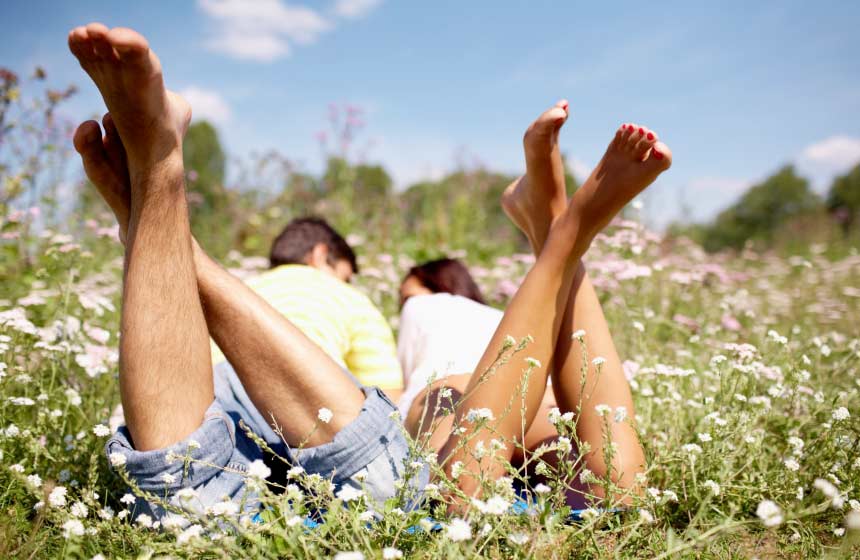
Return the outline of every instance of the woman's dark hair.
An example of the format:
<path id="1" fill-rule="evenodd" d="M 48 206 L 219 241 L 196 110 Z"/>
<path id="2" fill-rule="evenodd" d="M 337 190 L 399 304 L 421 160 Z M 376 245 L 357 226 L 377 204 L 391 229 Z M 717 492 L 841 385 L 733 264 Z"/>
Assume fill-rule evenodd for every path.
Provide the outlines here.
<path id="1" fill-rule="evenodd" d="M 433 293 L 448 293 L 466 297 L 484 305 L 485 301 L 478 286 L 463 263 L 456 259 L 444 258 L 413 266 L 407 274 L 405 278 L 414 277 Z"/>

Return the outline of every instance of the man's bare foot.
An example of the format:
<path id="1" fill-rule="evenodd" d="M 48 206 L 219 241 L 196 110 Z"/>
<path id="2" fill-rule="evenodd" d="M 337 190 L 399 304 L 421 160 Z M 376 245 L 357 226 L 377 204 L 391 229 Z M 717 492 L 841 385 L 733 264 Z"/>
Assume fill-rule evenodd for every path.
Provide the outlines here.
<path id="1" fill-rule="evenodd" d="M 525 132 L 523 140 L 526 162 L 526 174 L 515 181 L 506 188 L 501 200 L 502 208 L 515 225 L 526 234 L 535 252 L 539 252 L 545 240 L 552 221 L 563 212 L 567 204 L 563 162 L 558 144 L 559 131 L 569 116 L 567 100 L 561 100 L 538 117 Z"/>
<path id="2" fill-rule="evenodd" d="M 103 116 L 104 137 L 96 121 L 87 121 L 79 125 L 74 135 L 74 145 L 81 157 L 86 175 L 95 186 L 118 220 L 120 242 L 126 244 L 131 204 L 131 192 L 126 152 L 111 114 L 107 113 Z M 185 120 L 180 129 L 183 139 L 189 125 L 190 112 L 187 112 L 189 119 Z M 182 100 L 180 96 L 170 93 L 172 100 Z"/>
<path id="3" fill-rule="evenodd" d="M 98 88 L 109 110 L 126 150 L 129 170 L 133 178 L 138 168 L 148 168 L 152 165 L 180 152 L 182 135 L 181 126 L 189 118 L 190 108 L 185 101 L 165 89 L 159 60 L 149 47 L 145 38 L 133 30 L 125 28 L 109 29 L 98 22 L 73 29 L 69 34 L 69 47 Z"/>
<path id="4" fill-rule="evenodd" d="M 586 243 L 586 248 L 597 233 L 606 226 L 621 209 L 672 165 L 672 154 L 669 148 L 659 140 L 653 131 L 635 124 L 624 124 L 619 128 L 600 162 L 586 181 L 571 198 L 567 212 L 577 224 L 579 234 L 577 243 Z"/>

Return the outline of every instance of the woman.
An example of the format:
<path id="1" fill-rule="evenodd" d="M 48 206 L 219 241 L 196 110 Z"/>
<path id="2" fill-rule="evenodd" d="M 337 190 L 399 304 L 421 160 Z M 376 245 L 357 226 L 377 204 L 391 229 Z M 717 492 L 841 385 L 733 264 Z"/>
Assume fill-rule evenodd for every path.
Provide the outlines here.
<path id="1" fill-rule="evenodd" d="M 631 420 L 618 421 L 604 416 L 608 406 L 615 418 L 634 418 L 632 396 L 598 299 L 581 261 L 594 236 L 639 192 L 649 185 L 671 164 L 671 154 L 651 130 L 629 124 L 622 124 L 594 172 L 568 202 L 565 191 L 563 165 L 557 143 L 559 130 L 568 115 L 566 102 L 560 102 L 536 120 L 524 136 L 527 173 L 504 192 L 502 203 L 505 212 L 529 239 L 537 259 L 501 318 L 481 307 L 479 291 L 471 290 L 469 281 L 460 281 L 461 292 L 440 288 L 446 284 L 420 266 L 409 272 L 401 288 L 405 316 L 399 351 L 409 382 L 430 379 L 433 371 L 450 375 L 413 395 L 405 419 L 408 430 L 418 436 L 434 427 L 428 446 L 437 450 L 449 476 L 457 463 L 459 487 L 468 495 L 479 492 L 478 476 L 468 473 L 503 474 L 502 466 L 474 450 L 479 446 L 490 448 L 494 440 L 515 441 L 527 449 L 535 449 L 539 443 L 558 436 L 539 409 L 552 405 L 546 398 L 548 379 L 552 379 L 552 395 L 561 411 L 577 414 L 576 429 L 579 441 L 589 443 L 584 465 L 600 479 L 608 477 L 627 492 L 614 498 L 626 503 L 640 488 L 639 476 L 645 471 L 644 453 Z M 507 362 L 495 363 L 508 335 L 518 341 L 530 336 L 533 342 Z M 470 409 L 489 409 L 492 419 L 478 426 L 475 434 L 462 433 L 453 426 L 467 425 Z M 429 269 L 456 271 L 459 267 L 444 261 Z M 592 495 L 603 496 L 602 486 L 591 485 L 585 490 Z M 476 362 L 466 348 L 485 348 Z M 455 409 L 441 420 L 433 416 L 448 406 Z M 516 448 L 508 445 L 505 458 L 516 460 Z M 568 495 L 572 505 L 582 503 L 582 496 Z M 604 432 L 608 428 L 613 446 L 607 447 Z M 601 359 L 585 364 L 584 345 L 589 357 Z M 524 356 L 532 358 L 530 369 L 523 362 Z M 463 277 L 462 271 L 448 276 Z"/>

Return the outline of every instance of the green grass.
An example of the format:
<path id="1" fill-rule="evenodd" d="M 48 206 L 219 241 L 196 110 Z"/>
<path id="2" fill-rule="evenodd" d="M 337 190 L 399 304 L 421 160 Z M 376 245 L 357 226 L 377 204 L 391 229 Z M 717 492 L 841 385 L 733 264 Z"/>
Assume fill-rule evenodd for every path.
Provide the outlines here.
<path id="1" fill-rule="evenodd" d="M 471 538 L 453 541 L 457 524 L 438 532 L 404 531 L 428 516 L 450 524 L 440 505 L 405 513 L 390 502 L 370 525 L 362 499 L 338 506 L 327 489 L 312 480 L 296 480 L 319 488 L 315 499 L 266 495 L 266 523 L 226 518 L 191 520 L 201 526 L 200 537 L 187 539 L 180 530 L 155 530 L 132 522 L 121 499 L 128 487 L 109 469 L 95 425 L 105 424 L 118 400 L 116 357 L 120 268 L 119 249 L 111 239 L 85 231 L 76 239 L 38 237 L 21 224 L 3 220 L 0 230 L 23 237 L 0 241 L 0 270 L 11 271 L 0 292 L 0 557 L 217 557 L 327 557 L 352 550 L 379 559 L 385 547 L 397 548 L 407 557 L 710 558 L 787 557 L 791 558 L 860 556 L 860 530 L 839 534 L 850 511 L 860 508 L 860 284 L 860 256 L 846 252 L 838 256 L 814 246 L 801 257 L 754 254 L 706 256 L 697 245 L 681 242 L 669 244 L 635 226 L 617 227 L 597 241 L 587 261 L 632 380 L 638 427 L 648 458 L 647 492 L 630 511 L 619 515 L 598 515 L 578 524 L 565 524 L 558 476 L 549 493 L 537 494 L 537 516 L 483 514 L 474 509 L 465 516 Z M 396 284 L 420 248 L 408 237 L 401 242 L 403 253 L 381 254 L 363 245 L 361 286 L 396 324 Z M 527 258 L 470 260 L 484 289 L 500 306 L 526 270 Z M 311 532 L 292 522 L 318 503 L 328 506 L 325 523 Z M 780 522 L 768 528 L 755 512 L 766 499 L 779 506 Z M 507 482 L 486 481 L 488 494 L 511 501 Z M 829 497 L 816 488 L 815 479 L 826 479 L 836 490 Z M 51 506 L 50 494 L 65 487 L 65 505 Z M 527 350 L 507 358 L 521 360 Z"/>

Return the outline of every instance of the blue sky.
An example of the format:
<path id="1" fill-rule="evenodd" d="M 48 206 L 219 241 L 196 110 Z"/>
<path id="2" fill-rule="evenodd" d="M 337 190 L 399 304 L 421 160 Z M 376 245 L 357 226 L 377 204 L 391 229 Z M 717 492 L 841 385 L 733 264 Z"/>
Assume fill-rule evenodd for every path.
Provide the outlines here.
<path id="1" fill-rule="evenodd" d="M 358 138 L 368 161 L 384 163 L 401 187 L 421 178 L 437 177 L 459 165 L 482 165 L 513 173 L 522 171 L 521 133 L 536 115 L 562 96 L 571 100 L 572 116 L 561 136 L 562 147 L 580 178 L 596 163 L 618 123 L 632 120 L 653 127 L 675 152 L 675 165 L 645 196 L 647 220 L 658 226 L 680 217 L 704 220 L 735 199 L 744 188 L 792 161 L 821 190 L 860 158 L 860 2 L 554 2 L 341 0 L 220 0 L 125 2 L 7 0 L 3 5 L 4 32 L 0 38 L 0 64 L 26 75 L 37 64 L 45 67 L 54 86 L 77 83 L 82 90 L 64 109 L 71 118 L 83 120 L 104 110 L 96 91 L 65 47 L 69 28 L 91 21 L 132 27 L 144 33 L 162 60 L 168 87 L 188 94 L 198 116 L 214 120 L 232 157 L 275 148 L 313 172 L 323 163 L 316 133 L 327 128 L 328 103 L 350 103 L 364 108 L 366 125 Z"/>

